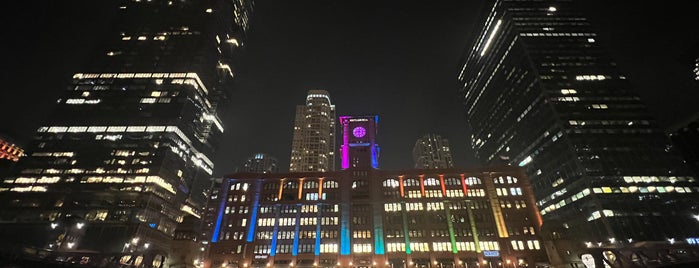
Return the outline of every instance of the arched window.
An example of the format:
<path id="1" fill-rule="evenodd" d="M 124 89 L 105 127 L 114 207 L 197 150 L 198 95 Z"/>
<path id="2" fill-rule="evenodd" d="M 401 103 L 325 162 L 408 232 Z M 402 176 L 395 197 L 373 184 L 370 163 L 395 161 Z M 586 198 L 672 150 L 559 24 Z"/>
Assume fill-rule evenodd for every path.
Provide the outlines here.
<path id="1" fill-rule="evenodd" d="M 517 181 L 519 180 L 515 177 L 509 176 L 501 176 L 499 177 L 494 179 L 495 184 L 511 184 L 519 182 Z"/>
<path id="2" fill-rule="evenodd" d="M 404 186 L 418 186 L 420 185 L 418 180 L 417 179 L 409 178 L 408 179 L 404 179 Z"/>
<path id="3" fill-rule="evenodd" d="M 429 178 L 425 180 L 424 181 L 424 185 L 427 186 L 440 186 L 440 181 L 434 178 Z"/>
<path id="4" fill-rule="evenodd" d="M 299 185 L 298 182 L 294 181 L 289 181 L 284 183 L 284 189 L 298 189 Z"/>
<path id="5" fill-rule="evenodd" d="M 314 189 L 318 188 L 318 182 L 314 181 L 304 181 L 303 186 L 304 189 Z"/>
<path id="6" fill-rule="evenodd" d="M 450 177 L 450 178 L 445 179 L 445 184 L 451 186 L 456 185 L 460 185 L 460 179 L 454 177 Z"/>
<path id="7" fill-rule="evenodd" d="M 392 179 L 388 179 L 384 181 L 383 182 L 383 187 L 390 188 L 394 188 L 399 187 L 399 183 L 398 180 Z"/>
<path id="8" fill-rule="evenodd" d="M 235 183 L 230 186 L 230 190 L 238 190 L 247 191 L 249 184 L 247 183 Z"/>
<path id="9" fill-rule="evenodd" d="M 323 182 L 323 188 L 326 189 L 334 189 L 339 187 L 339 185 L 336 181 L 328 180 Z"/>
<path id="10" fill-rule="evenodd" d="M 263 185 L 263 189 L 268 190 L 278 190 L 280 185 L 279 182 L 268 182 Z"/>
<path id="11" fill-rule="evenodd" d="M 469 185 L 478 185 L 482 183 L 480 179 L 476 177 L 470 177 L 466 178 L 466 184 Z"/>

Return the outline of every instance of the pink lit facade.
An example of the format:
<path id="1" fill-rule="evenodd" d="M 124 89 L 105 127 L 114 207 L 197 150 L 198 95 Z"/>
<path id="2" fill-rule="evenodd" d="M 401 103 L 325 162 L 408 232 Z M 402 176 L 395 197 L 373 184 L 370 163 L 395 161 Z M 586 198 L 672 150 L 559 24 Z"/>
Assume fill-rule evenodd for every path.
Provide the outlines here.
<path id="1" fill-rule="evenodd" d="M 342 127 L 343 138 L 341 147 L 342 169 L 357 168 L 369 168 L 378 169 L 379 147 L 376 143 L 376 138 L 378 119 L 376 114 L 371 116 L 340 116 L 340 123 Z"/>

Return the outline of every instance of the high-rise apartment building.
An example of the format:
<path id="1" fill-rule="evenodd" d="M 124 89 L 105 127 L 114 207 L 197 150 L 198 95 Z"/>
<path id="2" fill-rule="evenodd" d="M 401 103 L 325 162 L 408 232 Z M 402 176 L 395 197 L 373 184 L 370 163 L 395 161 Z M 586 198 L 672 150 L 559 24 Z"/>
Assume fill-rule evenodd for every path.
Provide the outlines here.
<path id="1" fill-rule="evenodd" d="M 420 169 L 443 168 L 450 168 L 454 167 L 448 140 L 436 134 L 427 134 L 417 140 L 413 148 L 413 153 L 414 167 Z"/>
<path id="2" fill-rule="evenodd" d="M 290 165 L 290 172 L 310 172 L 315 171 L 322 172 L 335 170 L 335 135 L 336 131 L 335 114 L 335 107 L 330 100 L 329 93 L 324 90 L 309 90 L 306 99 L 305 105 L 297 105 L 296 110 L 295 122 L 294 126 Z"/>
<path id="3" fill-rule="evenodd" d="M 546 267 L 548 259 L 539 234 L 541 219 L 535 204 L 530 185 L 522 168 L 507 166 L 472 169 L 448 169 L 378 170 L 378 148 L 375 141 L 377 116 L 340 116 L 343 133 L 342 158 L 343 170 L 333 172 L 304 172 L 269 174 L 239 173 L 228 175 L 213 192 L 211 202 L 215 204 L 213 226 L 209 254 L 205 267 L 288 267 L 357 268 L 364 267 L 387 268 L 429 268 L 528 267 Z"/>
<path id="4" fill-rule="evenodd" d="M 33 142 L 28 148 L 28 157 L 18 165 L 14 175 L 3 179 L 0 186 L 0 233 L 4 250 L 25 246 L 63 256 L 47 261 L 71 259 L 92 263 L 114 260 L 123 264 L 160 267 L 164 265 L 178 224 L 188 215 L 199 217 L 199 209 L 193 202 L 202 194 L 196 187 L 203 179 L 207 184 L 214 167 L 212 159 L 217 139 L 224 130 L 215 108 L 224 101 L 231 88 L 236 56 L 247 28 L 252 2 L 239 0 L 218 1 L 122 1 L 115 22 L 83 71 L 74 75 L 62 98 L 58 99 L 54 111 L 37 131 Z"/>
<path id="5" fill-rule="evenodd" d="M 253 156 L 247 159 L 243 165 L 243 167 L 237 172 L 267 173 L 274 173 L 278 172 L 278 163 L 277 159 L 267 154 L 258 153 Z"/>
<path id="6" fill-rule="evenodd" d="M 572 1 L 529 1 L 495 0 L 484 17 L 480 33 L 468 51 L 458 77 L 467 119 L 472 131 L 471 141 L 478 158 L 486 165 L 505 160 L 511 164 L 524 167 L 532 183 L 537 202 L 544 219 L 555 219 L 582 239 L 589 241 L 626 241 L 683 239 L 699 236 L 699 223 L 695 217 L 699 212 L 699 189 L 696 181 L 677 155 L 668 152 L 669 142 L 628 82 L 605 51 L 594 29 L 586 18 L 576 11 Z"/>

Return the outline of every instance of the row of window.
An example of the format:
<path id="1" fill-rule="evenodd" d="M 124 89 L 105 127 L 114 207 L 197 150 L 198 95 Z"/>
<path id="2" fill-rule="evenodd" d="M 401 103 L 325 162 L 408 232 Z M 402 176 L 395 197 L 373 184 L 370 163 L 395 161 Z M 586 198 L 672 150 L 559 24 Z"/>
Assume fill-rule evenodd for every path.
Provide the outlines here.
<path id="1" fill-rule="evenodd" d="M 448 252 L 452 251 L 452 246 L 451 242 L 432 242 L 430 248 L 430 243 L 422 242 L 410 242 L 410 247 L 411 251 L 422 252 L 438 251 L 443 252 Z M 476 246 L 475 242 L 455 242 L 456 250 L 461 252 L 466 251 L 476 251 Z M 405 243 L 386 243 L 386 250 L 389 252 L 405 252 L 406 248 Z M 479 241 L 480 250 L 500 250 L 499 244 L 494 241 Z M 538 241 L 535 241 L 537 246 L 538 246 Z"/>
<path id="2" fill-rule="evenodd" d="M 338 217 L 320 217 L 320 225 L 338 225 Z M 296 226 L 296 218 L 278 218 L 278 226 Z M 275 218 L 259 218 L 258 221 L 258 226 L 275 226 Z M 300 218 L 300 225 L 316 225 L 319 219 L 315 218 L 303 217 L 305 218 Z"/>
<path id="3" fill-rule="evenodd" d="M 565 206 L 585 197 L 592 193 L 599 194 L 636 194 L 640 193 L 671 194 L 675 193 L 678 194 L 686 194 L 699 191 L 699 187 L 690 187 L 668 186 L 648 186 L 646 187 L 632 186 L 626 187 L 595 187 L 591 189 L 585 189 L 570 197 L 562 200 L 554 204 L 552 204 L 541 210 L 541 215 L 544 215 Z"/>
<path id="4" fill-rule="evenodd" d="M 319 205 L 322 213 L 327 213 L 339 212 L 339 204 L 314 204 L 310 205 L 304 205 L 300 206 L 300 213 L 317 213 Z M 298 212 L 298 205 L 285 205 L 280 207 L 280 212 L 287 214 L 294 214 Z M 274 213 L 276 205 L 266 205 L 260 207 L 260 213 Z"/>

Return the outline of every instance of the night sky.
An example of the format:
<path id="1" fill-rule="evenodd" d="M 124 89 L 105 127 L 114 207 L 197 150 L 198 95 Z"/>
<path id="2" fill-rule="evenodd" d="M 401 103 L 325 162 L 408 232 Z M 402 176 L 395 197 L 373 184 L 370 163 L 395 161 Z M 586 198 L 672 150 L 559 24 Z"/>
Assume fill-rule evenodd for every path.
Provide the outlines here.
<path id="1" fill-rule="evenodd" d="M 378 142 L 382 148 L 380 164 L 383 169 L 402 169 L 412 167 L 412 147 L 416 139 L 426 133 L 433 132 L 449 139 L 456 166 L 467 167 L 477 165 L 468 141 L 469 134 L 456 93 L 459 60 L 477 33 L 480 14 L 487 1 L 271 1 L 257 0 L 233 100 L 221 116 L 227 129 L 216 157 L 216 176 L 231 172 L 249 156 L 258 152 L 268 153 L 278 158 L 282 172 L 288 170 L 295 105 L 303 104 L 308 89 L 324 89 L 329 91 L 338 115 L 378 114 L 380 118 Z M 11 137 L 20 144 L 27 144 L 32 134 L 47 116 L 53 103 L 59 98 L 72 73 L 84 71 L 81 67 L 115 14 L 118 1 L 95 1 L 79 0 L 63 1 L 42 0 L 14 2 L 17 7 L 4 9 L 0 21 L 3 28 L 1 59 L 3 87 L 0 91 L 0 106 L 3 112 L 0 134 Z M 607 47 L 662 127 L 669 127 L 699 111 L 699 83 L 691 80 L 691 58 L 699 56 L 699 34 L 691 1 L 674 1 L 671 6 L 661 6 L 654 2 L 585 0 L 577 3 L 599 32 L 598 42 Z"/>

